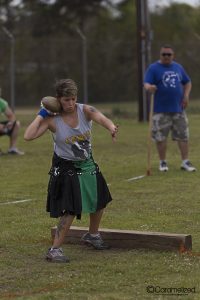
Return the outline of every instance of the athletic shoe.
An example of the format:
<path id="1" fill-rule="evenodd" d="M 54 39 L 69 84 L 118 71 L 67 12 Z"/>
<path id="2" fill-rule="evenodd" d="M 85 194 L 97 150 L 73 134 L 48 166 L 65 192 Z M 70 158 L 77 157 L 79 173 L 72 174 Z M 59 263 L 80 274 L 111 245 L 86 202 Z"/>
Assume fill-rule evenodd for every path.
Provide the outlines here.
<path id="1" fill-rule="evenodd" d="M 193 172 L 197 170 L 196 169 L 192 164 L 190 161 L 186 161 L 188 162 L 182 163 L 181 168 L 181 169 L 189 172 Z"/>
<path id="2" fill-rule="evenodd" d="M 47 261 L 55 263 L 67 263 L 69 262 L 69 258 L 65 256 L 64 256 L 63 252 L 61 248 L 49 248 L 48 253 L 47 251 L 46 257 L 45 257 Z"/>
<path id="3" fill-rule="evenodd" d="M 10 149 L 8 150 L 8 154 L 15 155 L 24 155 L 24 152 L 19 150 L 20 149 L 14 148 L 16 149 Z"/>
<path id="4" fill-rule="evenodd" d="M 82 236 L 81 241 L 82 242 L 88 246 L 92 246 L 97 250 L 103 250 L 108 249 L 111 247 L 105 243 L 102 239 L 100 234 L 97 234 L 99 235 L 94 237 L 88 232 L 86 233 Z"/>
<path id="5" fill-rule="evenodd" d="M 159 166 L 159 170 L 162 172 L 167 172 L 169 169 L 167 165 L 166 161 L 161 161 Z"/>

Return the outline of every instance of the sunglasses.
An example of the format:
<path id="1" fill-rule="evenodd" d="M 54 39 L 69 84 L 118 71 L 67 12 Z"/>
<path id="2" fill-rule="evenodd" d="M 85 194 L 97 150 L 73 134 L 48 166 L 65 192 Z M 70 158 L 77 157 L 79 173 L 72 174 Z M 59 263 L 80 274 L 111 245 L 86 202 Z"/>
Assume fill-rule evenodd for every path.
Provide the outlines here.
<path id="1" fill-rule="evenodd" d="M 161 53 L 162 56 L 169 56 L 169 57 L 173 55 L 172 53 Z"/>

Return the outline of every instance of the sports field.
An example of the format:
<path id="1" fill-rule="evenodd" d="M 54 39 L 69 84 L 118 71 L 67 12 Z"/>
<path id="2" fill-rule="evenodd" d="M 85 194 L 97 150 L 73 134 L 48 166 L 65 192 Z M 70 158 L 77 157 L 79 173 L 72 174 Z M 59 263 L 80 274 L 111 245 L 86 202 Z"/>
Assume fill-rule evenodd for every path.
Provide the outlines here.
<path id="1" fill-rule="evenodd" d="M 108 182 L 114 200 L 107 208 L 101 224 L 103 228 L 123 229 L 192 234 L 194 255 L 142 250 L 121 250 L 113 249 L 105 251 L 96 251 L 80 245 L 64 245 L 63 250 L 71 259 L 70 264 L 52 264 L 45 261 L 44 256 L 51 243 L 50 228 L 58 223 L 56 219 L 50 219 L 45 211 L 47 182 L 53 148 L 50 133 L 39 139 L 31 142 L 24 142 L 23 135 L 25 128 L 31 121 L 36 113 L 37 109 L 29 110 L 22 109 L 15 111 L 22 124 L 18 147 L 25 151 L 26 155 L 20 157 L 4 155 L 0 156 L 0 168 L 1 172 L 0 191 L 0 299 L 36 299 L 40 300 L 49 299 L 111 300 L 133 299 L 137 300 L 154 299 L 200 299 L 200 198 L 200 106 L 197 101 L 192 101 L 188 112 L 190 127 L 190 159 L 198 170 L 196 173 L 187 173 L 180 170 L 180 156 L 175 143 L 169 141 L 168 151 L 169 173 L 159 173 L 157 154 L 153 144 L 152 167 L 153 175 L 129 183 L 125 179 L 145 174 L 146 168 L 148 123 L 137 123 L 136 112 L 136 105 L 128 104 L 95 106 L 110 114 L 114 113 L 114 121 L 119 124 L 119 133 L 117 143 L 112 143 L 109 133 L 99 126 L 94 124 L 93 131 L 93 142 L 94 156 Z M 87 216 L 83 216 L 81 221 L 74 221 L 75 226 L 87 226 L 88 220 Z M 8 141 L 6 137 L 0 137 L 0 148 L 6 151 Z M 148 286 L 158 287 L 155 293 L 147 293 Z M 21 203 L 8 203 L 21 200 L 29 200 Z M 179 288 L 182 296 L 176 295 Z"/>

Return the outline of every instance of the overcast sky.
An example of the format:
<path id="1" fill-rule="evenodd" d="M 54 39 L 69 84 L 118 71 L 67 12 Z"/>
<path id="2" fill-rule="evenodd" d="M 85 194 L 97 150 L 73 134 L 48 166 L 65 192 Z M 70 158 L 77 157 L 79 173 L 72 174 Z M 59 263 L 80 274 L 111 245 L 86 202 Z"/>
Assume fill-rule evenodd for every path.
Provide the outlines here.
<path id="1" fill-rule="evenodd" d="M 158 6 L 169 4 L 172 2 L 185 3 L 192 5 L 200 5 L 200 0 L 148 0 L 149 6 L 154 7 L 156 5 L 160 5 Z M 121 2 L 123 0 L 111 0 L 115 3 Z"/>
<path id="2" fill-rule="evenodd" d="M 160 6 L 169 4 L 174 2 L 181 3 L 187 3 L 187 4 L 195 6 L 196 5 L 200 5 L 200 0 L 159 0 L 161 1 L 153 0 L 148 0 L 149 5 L 150 7 L 154 7 L 154 6 L 158 5 Z"/>
<path id="3" fill-rule="evenodd" d="M 170 2 L 186 3 L 190 4 L 191 5 L 200 5 L 200 0 L 148 0 L 149 6 L 152 7 L 156 6 L 157 5 L 161 6 L 164 5 L 172 3 Z M 13 4 L 14 2 L 17 6 L 20 2 L 20 0 L 13 0 Z M 110 0 L 114 3 L 117 3 L 122 1 L 124 0 Z M 56 0 L 50 0 L 53 2 Z"/>
<path id="4" fill-rule="evenodd" d="M 147 0 L 150 8 L 152 9 L 153 8 L 156 6 L 160 6 L 158 7 L 169 5 L 171 3 L 177 2 L 180 3 L 186 3 L 193 6 L 197 6 L 199 5 L 200 7 L 200 0 Z M 13 3 L 16 5 L 20 5 L 18 4 L 22 1 L 20 0 L 13 0 Z M 114 3 L 118 3 L 124 1 L 122 0 L 110 0 Z M 54 0 L 49 0 L 53 3 L 56 1 Z"/>

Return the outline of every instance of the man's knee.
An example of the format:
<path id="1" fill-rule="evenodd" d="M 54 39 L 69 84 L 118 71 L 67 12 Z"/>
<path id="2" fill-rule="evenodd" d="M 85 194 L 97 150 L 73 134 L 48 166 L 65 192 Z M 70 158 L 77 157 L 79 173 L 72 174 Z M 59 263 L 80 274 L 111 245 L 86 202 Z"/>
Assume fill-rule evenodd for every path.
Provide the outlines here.
<path id="1" fill-rule="evenodd" d="M 20 123 L 17 119 L 16 121 L 14 121 L 12 126 L 13 127 L 9 128 L 8 134 L 11 138 L 12 136 L 17 134 L 20 127 Z"/>
<path id="2" fill-rule="evenodd" d="M 15 126 L 19 129 L 21 126 L 20 121 L 17 120 Z"/>
<path id="3" fill-rule="evenodd" d="M 12 129 L 11 134 L 15 132 L 15 133 L 19 131 L 17 130 L 19 130 L 21 125 L 20 123 L 21 122 L 17 120 L 16 122 L 15 120 L 15 122 Z"/>

